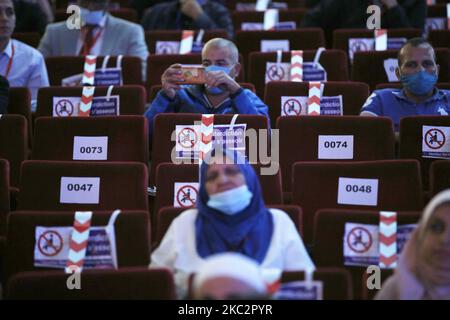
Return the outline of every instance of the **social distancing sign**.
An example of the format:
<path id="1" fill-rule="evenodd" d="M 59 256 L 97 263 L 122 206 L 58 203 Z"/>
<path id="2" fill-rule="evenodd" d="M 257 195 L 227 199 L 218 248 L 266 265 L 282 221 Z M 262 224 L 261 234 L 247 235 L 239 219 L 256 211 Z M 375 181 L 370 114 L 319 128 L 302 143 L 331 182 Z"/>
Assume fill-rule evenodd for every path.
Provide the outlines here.
<path id="1" fill-rule="evenodd" d="M 289 116 L 308 115 L 308 96 L 281 96 L 281 116 Z M 338 96 L 322 96 L 320 102 L 320 115 L 343 115 L 343 99 L 342 94 Z"/>
<path id="2" fill-rule="evenodd" d="M 450 159 L 450 127 L 440 126 L 422 126 L 422 157 L 427 158 Z"/>
<path id="3" fill-rule="evenodd" d="M 118 95 L 108 96 L 99 96 L 93 97 L 92 104 L 90 111 L 90 116 L 111 116 L 120 115 L 120 98 Z M 53 97 L 53 117 L 77 117 L 80 113 L 81 97 Z"/>
<path id="4" fill-rule="evenodd" d="M 348 41 L 348 53 L 350 61 L 353 62 L 354 56 L 355 53 L 361 51 L 374 51 L 376 48 L 376 42 L 375 38 L 350 38 Z M 387 50 L 398 50 L 406 43 L 407 39 L 405 38 L 387 38 Z M 382 50 L 382 46 L 380 46 L 380 50 Z"/>
<path id="5" fill-rule="evenodd" d="M 174 197 L 173 206 L 176 207 L 189 208 L 195 206 L 198 197 L 199 187 L 199 182 L 175 182 L 174 187 Z"/>

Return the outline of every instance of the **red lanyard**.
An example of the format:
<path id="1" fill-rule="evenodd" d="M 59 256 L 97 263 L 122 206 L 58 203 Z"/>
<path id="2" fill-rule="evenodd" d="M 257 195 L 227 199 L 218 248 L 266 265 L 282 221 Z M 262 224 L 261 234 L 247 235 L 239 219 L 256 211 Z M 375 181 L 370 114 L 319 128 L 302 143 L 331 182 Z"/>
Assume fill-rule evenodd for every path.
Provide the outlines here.
<path id="1" fill-rule="evenodd" d="M 89 55 L 92 48 L 96 46 L 95 45 L 103 32 L 103 28 L 100 28 L 102 29 L 98 32 L 97 33 L 92 42 L 92 45 L 89 47 L 86 46 L 86 43 L 84 39 L 84 41 L 82 49 L 81 49 L 83 56 Z M 85 37 L 86 39 L 86 34 Z"/>
<path id="2" fill-rule="evenodd" d="M 13 60 L 15 52 L 15 48 L 13 43 L 11 43 L 11 47 L 12 47 L 11 51 L 11 55 L 9 59 L 8 66 L 7 64 L 6 72 L 4 77 L 7 78 L 8 78 L 11 68 L 12 68 Z"/>

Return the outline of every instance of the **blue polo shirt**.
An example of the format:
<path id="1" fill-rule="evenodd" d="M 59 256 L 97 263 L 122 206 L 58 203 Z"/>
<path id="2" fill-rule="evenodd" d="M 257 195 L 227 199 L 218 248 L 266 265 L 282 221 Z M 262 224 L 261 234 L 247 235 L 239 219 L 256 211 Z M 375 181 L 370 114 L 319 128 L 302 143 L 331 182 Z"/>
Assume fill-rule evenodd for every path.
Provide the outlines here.
<path id="1" fill-rule="evenodd" d="M 375 90 L 362 107 L 361 112 L 368 112 L 378 116 L 386 116 L 392 119 L 395 127 L 395 131 L 399 131 L 399 125 L 402 117 L 418 115 L 450 115 L 450 91 L 435 89 L 434 95 L 423 102 L 418 104 L 408 99 L 403 89 L 385 89 L 381 90 Z"/>

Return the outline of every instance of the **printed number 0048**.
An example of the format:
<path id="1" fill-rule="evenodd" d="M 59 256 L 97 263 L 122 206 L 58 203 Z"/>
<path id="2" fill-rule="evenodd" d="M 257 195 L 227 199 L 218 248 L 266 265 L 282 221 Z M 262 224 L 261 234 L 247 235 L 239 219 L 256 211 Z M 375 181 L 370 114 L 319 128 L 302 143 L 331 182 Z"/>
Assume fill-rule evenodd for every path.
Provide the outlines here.
<path id="1" fill-rule="evenodd" d="M 362 186 L 354 185 L 346 185 L 345 190 L 348 192 L 355 192 L 371 193 L 371 186 L 367 186 L 361 185 Z"/>

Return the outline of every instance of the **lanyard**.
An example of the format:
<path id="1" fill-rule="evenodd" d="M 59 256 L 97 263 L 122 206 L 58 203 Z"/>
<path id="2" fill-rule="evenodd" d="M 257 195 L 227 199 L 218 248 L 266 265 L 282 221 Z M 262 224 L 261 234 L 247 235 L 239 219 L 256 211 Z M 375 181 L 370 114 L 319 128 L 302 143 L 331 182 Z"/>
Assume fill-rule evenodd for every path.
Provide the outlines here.
<path id="1" fill-rule="evenodd" d="M 10 72 L 12 67 L 14 55 L 15 53 L 15 47 L 13 43 L 11 43 L 12 50 L 11 51 L 11 57 L 9 59 L 8 66 L 7 64 L 6 72 L 4 77 L 7 78 L 8 78 Z"/>
<path id="2" fill-rule="evenodd" d="M 86 41 L 85 43 L 86 37 L 86 35 L 85 35 L 82 48 L 81 47 L 81 51 L 83 55 L 84 56 L 89 55 L 92 48 L 96 46 L 95 45 L 103 32 L 103 28 L 101 28 L 101 29 L 95 36 L 90 47 L 86 47 Z"/>

